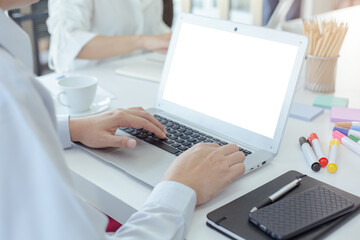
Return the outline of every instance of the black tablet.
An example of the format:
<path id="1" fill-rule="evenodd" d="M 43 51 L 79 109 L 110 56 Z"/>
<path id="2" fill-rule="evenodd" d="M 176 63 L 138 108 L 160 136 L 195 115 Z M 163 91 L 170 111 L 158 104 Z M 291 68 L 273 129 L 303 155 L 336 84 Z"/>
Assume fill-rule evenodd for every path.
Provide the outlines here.
<path id="1" fill-rule="evenodd" d="M 254 224 L 260 229 L 275 239 L 288 239 L 340 216 L 352 211 L 354 203 L 345 197 L 323 186 L 316 186 L 316 187 L 281 200 L 249 214 L 249 221 Z"/>

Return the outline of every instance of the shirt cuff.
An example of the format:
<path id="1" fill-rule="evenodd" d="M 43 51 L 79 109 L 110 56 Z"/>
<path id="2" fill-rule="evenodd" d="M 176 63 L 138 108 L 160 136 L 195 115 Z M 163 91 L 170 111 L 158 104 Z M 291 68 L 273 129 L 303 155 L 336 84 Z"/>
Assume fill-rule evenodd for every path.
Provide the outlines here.
<path id="1" fill-rule="evenodd" d="M 69 126 L 69 115 L 67 114 L 63 114 L 65 115 L 58 115 L 57 117 L 58 129 L 58 135 L 62 145 L 64 149 L 72 147 L 71 146 L 71 142 Z"/>
<path id="2" fill-rule="evenodd" d="M 79 31 L 74 31 L 69 33 L 72 35 L 73 44 L 74 42 L 73 49 L 74 60 L 84 46 L 91 40 L 95 37 L 96 37 L 96 34 L 91 32 L 83 31 L 77 30 Z"/>
<path id="3" fill-rule="evenodd" d="M 194 190 L 188 187 L 183 184 L 173 181 L 164 181 L 156 185 L 151 194 L 146 201 L 145 205 L 154 203 L 163 205 L 164 206 L 178 211 L 183 214 L 186 225 L 186 233 L 189 229 L 196 202 L 196 194 Z"/>
<path id="4" fill-rule="evenodd" d="M 66 46 L 66 47 L 61 48 L 58 50 L 63 52 L 62 53 L 58 53 L 57 57 L 55 54 L 54 58 L 57 59 L 55 69 L 58 72 L 68 72 L 74 69 L 74 62 L 82 59 L 76 59 L 79 53 L 87 43 L 95 37 L 98 36 L 94 33 L 85 31 L 78 30 L 76 31 L 65 32 L 64 34 L 68 35 L 65 39 L 64 41 L 67 41 Z"/>

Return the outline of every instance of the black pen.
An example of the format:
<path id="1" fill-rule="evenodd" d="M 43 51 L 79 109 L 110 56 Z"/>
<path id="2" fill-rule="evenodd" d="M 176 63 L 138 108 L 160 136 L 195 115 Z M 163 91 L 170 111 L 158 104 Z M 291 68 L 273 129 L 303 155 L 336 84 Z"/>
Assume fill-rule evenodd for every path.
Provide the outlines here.
<path id="1" fill-rule="evenodd" d="M 261 203 L 257 206 L 252 208 L 250 211 L 250 212 L 254 212 L 261 208 L 274 202 L 282 196 L 284 195 L 291 190 L 299 185 L 302 179 L 300 178 L 299 178 L 295 180 L 286 185 L 271 195 Z"/>

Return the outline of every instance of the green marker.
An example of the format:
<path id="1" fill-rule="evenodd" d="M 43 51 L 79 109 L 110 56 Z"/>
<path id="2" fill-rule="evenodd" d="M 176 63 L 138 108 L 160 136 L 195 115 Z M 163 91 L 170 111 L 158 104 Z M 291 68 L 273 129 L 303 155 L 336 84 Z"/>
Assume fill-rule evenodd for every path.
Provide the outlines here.
<path id="1" fill-rule="evenodd" d="M 359 138 L 354 136 L 355 135 L 349 135 L 348 137 L 359 144 L 360 144 L 360 139 Z"/>

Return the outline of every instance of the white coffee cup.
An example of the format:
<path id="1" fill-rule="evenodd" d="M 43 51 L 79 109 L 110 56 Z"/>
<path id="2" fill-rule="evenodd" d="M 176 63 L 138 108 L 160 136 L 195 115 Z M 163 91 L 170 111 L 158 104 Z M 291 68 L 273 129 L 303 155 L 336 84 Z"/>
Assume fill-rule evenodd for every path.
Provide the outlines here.
<path id="1" fill-rule="evenodd" d="M 57 84 L 60 91 L 57 96 L 57 101 L 62 105 L 68 108 L 70 113 L 79 113 L 89 111 L 92 104 L 95 98 L 97 87 L 97 78 L 89 76 L 70 76 L 59 80 Z"/>

